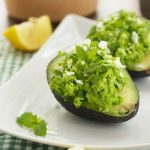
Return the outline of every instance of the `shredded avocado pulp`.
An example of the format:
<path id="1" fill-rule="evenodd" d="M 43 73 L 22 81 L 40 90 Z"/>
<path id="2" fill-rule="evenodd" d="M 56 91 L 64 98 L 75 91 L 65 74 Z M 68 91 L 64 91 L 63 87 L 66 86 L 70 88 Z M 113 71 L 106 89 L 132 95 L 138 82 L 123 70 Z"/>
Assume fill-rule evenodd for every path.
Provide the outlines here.
<path id="1" fill-rule="evenodd" d="M 120 57 L 121 61 L 121 63 L 127 66 L 127 68 L 132 70 L 132 66 L 137 63 L 141 61 L 150 51 L 150 21 L 147 20 L 143 18 L 139 17 L 133 12 L 120 11 L 116 13 L 115 13 L 109 17 L 107 19 L 98 21 L 96 25 L 92 28 L 88 36 L 91 40 L 98 41 L 104 40 L 108 42 L 108 46 L 111 50 L 111 54 L 114 56 Z"/>
<path id="2" fill-rule="evenodd" d="M 50 85 L 51 89 L 59 95 L 64 99 L 64 101 L 73 103 L 76 108 L 83 106 L 89 106 L 95 110 L 98 111 L 109 114 L 109 110 L 110 110 L 112 106 L 119 105 L 123 100 L 121 93 L 126 82 L 125 70 L 118 57 L 113 57 L 110 55 L 110 51 L 107 46 L 107 41 L 102 41 L 99 43 L 88 39 L 79 43 L 71 49 L 71 53 L 62 53 L 64 52 L 59 53 L 57 57 L 64 57 L 64 59 L 59 62 L 59 66 L 54 69 L 53 77 L 51 78 Z"/>

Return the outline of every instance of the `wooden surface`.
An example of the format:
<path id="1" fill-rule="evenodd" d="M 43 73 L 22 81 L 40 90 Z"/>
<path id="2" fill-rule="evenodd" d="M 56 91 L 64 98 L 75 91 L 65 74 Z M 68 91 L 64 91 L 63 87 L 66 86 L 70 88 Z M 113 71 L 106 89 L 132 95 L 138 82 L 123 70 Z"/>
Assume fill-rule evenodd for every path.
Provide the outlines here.
<path id="1" fill-rule="evenodd" d="M 139 5 L 139 0 L 99 0 L 97 15 L 97 18 L 104 17 L 105 17 L 111 13 L 116 11 L 120 9 L 133 10 L 139 14 L 140 14 Z M 18 23 L 18 21 L 16 21 L 13 19 L 9 17 L 8 18 L 8 14 L 7 9 L 5 4 L 5 0 L 0 0 L 0 36 L 2 33 L 7 27 L 16 23 Z"/>

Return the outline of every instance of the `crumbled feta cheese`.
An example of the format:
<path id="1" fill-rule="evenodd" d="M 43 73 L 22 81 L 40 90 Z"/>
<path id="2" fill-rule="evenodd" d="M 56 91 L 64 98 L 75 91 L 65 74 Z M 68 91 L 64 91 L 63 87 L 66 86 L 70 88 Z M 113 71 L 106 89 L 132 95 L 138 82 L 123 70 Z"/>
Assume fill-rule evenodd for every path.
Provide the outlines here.
<path id="1" fill-rule="evenodd" d="M 115 64 L 118 68 L 125 68 L 125 66 L 121 64 L 120 59 L 118 56 L 114 62 Z"/>
<path id="2" fill-rule="evenodd" d="M 85 39 L 87 40 L 83 41 L 83 45 L 84 44 L 88 46 L 92 45 L 91 44 L 91 40 L 89 39 Z"/>
<path id="3" fill-rule="evenodd" d="M 103 27 L 103 23 L 102 22 L 98 22 L 96 25 L 97 28 L 102 28 Z"/>
<path id="4" fill-rule="evenodd" d="M 138 43 L 139 38 L 137 32 L 133 31 L 132 34 L 132 39 L 135 44 L 139 44 Z"/>
<path id="5" fill-rule="evenodd" d="M 79 146 L 75 146 L 68 149 L 69 150 L 85 150 L 83 147 Z"/>
<path id="6" fill-rule="evenodd" d="M 83 81 L 79 80 L 76 79 L 75 82 L 79 84 L 83 85 Z"/>
<path id="7" fill-rule="evenodd" d="M 103 49 L 107 48 L 107 42 L 105 41 L 100 41 L 100 43 L 98 45 L 99 48 Z"/>
<path id="8" fill-rule="evenodd" d="M 90 47 L 91 43 L 91 40 L 90 39 L 86 39 L 86 40 L 80 42 L 76 45 L 82 46 L 81 47 L 86 45 L 86 46 Z"/>
<path id="9" fill-rule="evenodd" d="M 69 76 L 74 75 L 74 72 L 65 71 L 65 75 Z"/>
<path id="10" fill-rule="evenodd" d="M 69 59 L 67 63 L 69 70 L 71 68 L 73 61 L 72 59 Z"/>

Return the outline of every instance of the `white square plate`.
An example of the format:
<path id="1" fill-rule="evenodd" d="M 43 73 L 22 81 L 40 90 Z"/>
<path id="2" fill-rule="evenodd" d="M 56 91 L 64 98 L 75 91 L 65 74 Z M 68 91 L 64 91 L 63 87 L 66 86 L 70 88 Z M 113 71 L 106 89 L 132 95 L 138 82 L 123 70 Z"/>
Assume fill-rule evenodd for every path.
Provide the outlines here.
<path id="1" fill-rule="evenodd" d="M 65 110 L 60 106 L 60 108 L 49 88 L 46 79 L 46 68 L 48 63 L 56 54 L 58 50 L 62 50 L 66 49 L 71 46 L 78 41 L 85 38 L 89 31 L 91 27 L 95 22 L 91 20 L 79 16 L 73 15 L 68 15 L 62 22 L 55 32 L 41 49 L 19 73 L 18 73 L 0 89 L 0 131 L 25 139 L 46 144 L 65 147 L 69 147 L 75 145 L 79 145 L 83 146 L 88 149 L 111 150 L 150 150 L 150 79 L 149 77 L 141 79 L 135 81 L 140 91 L 140 108 L 138 113 L 136 117 L 132 119 L 127 122 L 118 124 L 108 124 L 98 123 L 86 120 L 73 115 Z M 30 111 L 43 117 L 47 121 L 48 125 L 48 133 L 46 137 L 40 137 L 36 136 L 30 131 L 26 130 L 22 128 L 16 124 L 16 117 L 22 113 L 28 111 Z"/>

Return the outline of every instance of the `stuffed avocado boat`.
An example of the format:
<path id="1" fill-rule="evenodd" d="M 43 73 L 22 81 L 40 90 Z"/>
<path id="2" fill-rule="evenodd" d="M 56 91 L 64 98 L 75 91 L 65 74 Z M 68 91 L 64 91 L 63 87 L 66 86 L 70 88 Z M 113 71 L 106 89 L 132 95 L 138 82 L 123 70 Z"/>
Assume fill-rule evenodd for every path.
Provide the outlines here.
<path id="1" fill-rule="evenodd" d="M 126 70 L 124 65 L 121 64 L 119 57 L 113 57 L 110 55 L 110 51 L 107 46 L 107 41 L 101 41 L 100 43 L 87 39 L 81 42 L 76 45 L 67 53 L 60 52 L 49 64 L 47 68 L 47 78 L 49 86 L 57 100 L 59 102 L 69 111 L 79 116 L 99 121 L 112 122 L 123 122 L 128 120 L 135 116 L 138 110 L 139 104 L 139 93 L 137 89 L 130 76 Z"/>
<path id="2" fill-rule="evenodd" d="M 120 11 L 113 14 L 104 20 L 99 20 L 96 24 L 96 25 L 92 27 L 88 37 L 89 38 L 94 41 L 99 41 L 104 40 L 108 42 L 108 46 L 111 50 L 111 54 L 116 57 L 120 57 L 121 63 L 125 65 L 131 76 L 135 77 L 139 77 L 146 76 L 150 75 L 150 21 L 141 17 L 138 16 L 134 13 L 132 12 Z"/>

